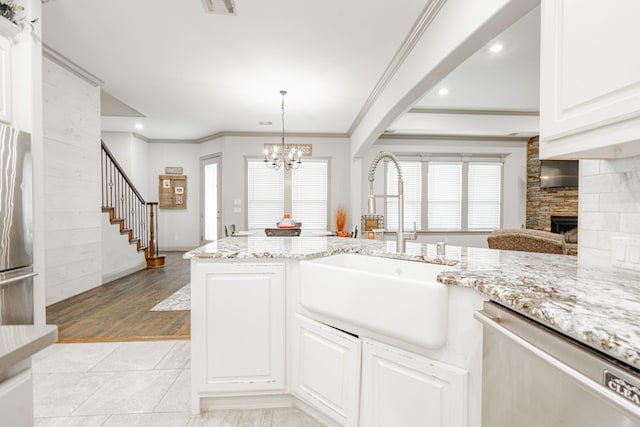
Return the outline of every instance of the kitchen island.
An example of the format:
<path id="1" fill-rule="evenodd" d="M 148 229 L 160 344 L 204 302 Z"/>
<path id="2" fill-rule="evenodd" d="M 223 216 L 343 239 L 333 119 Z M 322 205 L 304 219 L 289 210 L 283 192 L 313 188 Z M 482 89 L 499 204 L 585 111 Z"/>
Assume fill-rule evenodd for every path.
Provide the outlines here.
<path id="1" fill-rule="evenodd" d="M 256 326 L 267 323 L 260 336 L 267 334 L 272 338 L 281 333 L 265 357 L 273 366 L 255 365 L 256 371 L 265 372 L 263 384 L 250 393 L 236 381 L 234 387 L 212 387 L 210 392 L 194 392 L 194 407 L 199 411 L 200 399 L 213 397 L 219 406 L 242 404 L 228 399 L 232 396 L 257 396 L 292 395 L 311 407 L 317 400 L 334 412 L 323 422 L 357 426 L 358 418 L 366 417 L 367 406 L 362 403 L 358 412 L 357 396 L 361 391 L 363 398 L 369 393 L 365 377 L 366 349 L 377 345 L 372 361 L 384 350 L 391 354 L 401 354 L 407 360 L 425 359 L 427 364 L 441 364 L 440 371 L 455 379 L 444 381 L 437 388 L 468 398 L 464 403 L 468 417 L 452 422 L 444 416 L 442 425 L 479 425 L 479 395 L 481 347 L 481 329 L 472 318 L 473 311 L 481 308 L 483 300 L 491 299 L 565 335 L 571 337 L 635 368 L 640 368 L 640 327 L 636 321 L 640 316 L 640 276 L 634 273 L 602 270 L 578 265 L 576 257 L 448 246 L 444 256 L 436 256 L 436 246 L 408 242 L 406 254 L 395 253 L 395 242 L 329 238 L 241 238 L 223 239 L 189 252 L 185 256 L 192 259 L 192 329 L 193 351 L 192 386 L 213 384 L 225 375 L 219 372 L 203 382 L 206 361 L 201 359 L 216 346 L 205 339 L 206 331 L 198 332 L 207 314 L 204 274 L 235 265 L 238 273 L 254 269 L 255 285 L 264 279 L 263 269 L 271 279 L 268 292 L 263 295 L 262 302 L 271 304 Z M 299 262 L 345 253 L 350 253 L 408 261 L 441 264 L 444 270 L 436 279 L 449 288 L 449 337 L 446 347 L 439 349 L 425 349 L 342 322 L 306 310 L 299 297 Z M 314 395 L 304 383 L 306 361 L 302 359 L 305 342 L 301 337 L 314 328 L 319 335 L 325 332 L 332 336 L 346 330 L 340 349 L 358 344 L 362 355 L 362 378 L 341 379 L 341 396 L 351 383 L 363 383 L 363 391 L 356 388 L 350 395 L 352 409 L 346 409 L 318 393 Z M 255 303 L 251 311 L 242 313 L 225 326 L 231 329 L 246 316 L 250 317 L 260 305 Z M 235 277 L 229 269 L 221 279 L 227 283 Z M 360 370 L 359 352 L 352 370 Z M 260 378 L 249 378 L 247 384 L 260 384 Z M 456 379 L 464 379 L 459 387 L 455 386 Z M 270 404 L 265 400 L 250 405 Z M 312 326 L 305 328 L 305 322 L 314 322 Z M 201 337 L 204 341 L 202 347 L 197 343 Z M 209 338 L 224 335 L 213 333 Z M 334 330 L 322 330 L 330 327 L 339 328 Z M 443 402 L 452 400 L 450 394 Z"/>

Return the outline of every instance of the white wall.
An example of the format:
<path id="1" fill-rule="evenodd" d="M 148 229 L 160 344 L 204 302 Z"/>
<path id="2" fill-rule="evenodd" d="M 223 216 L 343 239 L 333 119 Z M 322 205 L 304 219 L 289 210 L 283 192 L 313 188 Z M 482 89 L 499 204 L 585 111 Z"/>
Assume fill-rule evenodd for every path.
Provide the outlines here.
<path id="1" fill-rule="evenodd" d="M 158 176 L 164 173 L 165 166 L 180 166 L 187 177 L 187 209 L 159 209 L 158 218 L 160 250 L 189 250 L 200 245 L 200 192 L 201 180 L 200 162 L 201 158 L 217 154 L 221 155 L 222 183 L 222 224 L 236 224 L 237 229 L 246 229 L 246 173 L 245 162 L 246 156 L 254 157 L 262 155 L 264 142 L 278 142 L 278 137 L 234 136 L 227 136 L 198 144 L 176 143 L 147 143 L 149 200 L 158 200 Z M 288 137 L 286 143 L 313 143 L 313 156 L 331 158 L 330 209 L 331 215 L 339 205 L 349 206 L 349 187 L 350 177 L 349 142 L 347 138 L 322 138 Z M 234 200 L 241 200 L 241 205 L 235 205 Z M 239 207 L 241 212 L 233 211 Z"/>
<path id="2" fill-rule="evenodd" d="M 145 201 L 151 201 L 147 199 L 149 194 L 148 187 L 149 183 L 147 169 L 148 144 L 131 133 L 117 132 L 102 132 L 101 136 L 106 145 L 124 172 L 139 192 Z"/>
<path id="3" fill-rule="evenodd" d="M 119 224 L 111 224 L 109 220 L 109 214 L 105 212 L 101 214 L 102 262 L 102 283 L 107 283 L 132 273 L 146 268 L 146 262 L 143 250 L 138 253 L 136 244 L 130 244 L 128 235 L 119 233 Z"/>
<path id="4" fill-rule="evenodd" d="M 158 227 L 157 239 L 159 251 L 182 250 L 189 250 L 200 246 L 199 213 L 200 206 L 199 185 L 199 148 L 198 144 L 180 143 L 147 143 L 147 150 L 148 154 L 147 161 L 147 184 L 149 197 L 147 201 L 159 201 L 158 187 L 159 183 L 159 175 L 165 175 L 165 166 L 183 167 L 183 174 L 187 176 L 186 193 L 186 209 L 159 209 L 156 216 Z"/>
<path id="5" fill-rule="evenodd" d="M 241 230 L 246 229 L 246 169 L 245 162 L 247 156 L 252 157 L 263 158 L 264 142 L 277 142 L 278 138 L 229 136 L 224 138 L 224 143 L 213 141 L 202 145 L 201 156 L 222 152 L 222 180 L 223 184 L 222 203 L 222 218 L 223 224 L 236 224 L 236 228 Z M 296 144 L 312 144 L 313 156 L 317 157 L 330 158 L 329 212 L 332 221 L 335 211 L 338 206 L 349 207 L 349 187 L 350 179 L 349 142 L 347 138 L 323 138 L 287 137 L 285 142 Z M 234 200 L 241 200 L 241 205 L 235 205 Z M 241 212 L 233 212 L 236 207 L 241 207 Z"/>
<path id="6" fill-rule="evenodd" d="M 46 288 L 46 303 L 50 304 L 101 285 L 101 264 L 102 260 L 101 239 L 101 185 L 100 166 L 100 100 L 99 87 L 93 86 L 48 59 L 43 60 L 44 141 L 43 165 L 44 185 L 44 232 Z"/>
<path id="7" fill-rule="evenodd" d="M 368 172 L 372 159 L 381 151 L 389 151 L 400 156 L 402 153 L 445 154 L 485 154 L 506 155 L 504 162 L 503 175 L 503 228 L 518 228 L 525 223 L 526 217 L 527 146 L 525 142 L 513 141 L 444 141 L 400 139 L 379 139 L 376 143 L 362 158 L 360 195 L 359 199 L 363 210 L 367 210 L 367 197 L 369 190 Z M 490 233 L 448 233 L 435 232 L 419 236 L 419 241 L 433 243 L 446 240 L 451 244 L 464 246 L 481 247 L 487 247 L 486 236 Z M 374 185 L 375 194 L 384 194 L 384 168 L 381 162 L 376 169 Z M 383 212 L 383 199 L 377 199 L 377 213 Z"/>
<path id="8" fill-rule="evenodd" d="M 581 160 L 580 165 L 579 200 L 579 262 L 594 265 L 611 265 L 612 236 L 625 236 L 640 239 L 640 156 L 618 160 Z"/>

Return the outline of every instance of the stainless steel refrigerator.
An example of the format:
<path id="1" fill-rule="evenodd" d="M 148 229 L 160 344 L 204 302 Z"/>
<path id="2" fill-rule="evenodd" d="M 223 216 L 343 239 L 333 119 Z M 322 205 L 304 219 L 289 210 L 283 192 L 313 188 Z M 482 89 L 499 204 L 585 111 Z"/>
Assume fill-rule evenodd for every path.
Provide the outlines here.
<path id="1" fill-rule="evenodd" d="M 36 274 L 33 270 L 33 199 L 32 195 L 33 171 L 31 151 L 31 139 L 30 134 L 0 123 L 0 289 L 0 324 L 32 324 L 34 316 L 33 291 L 33 278 Z"/>

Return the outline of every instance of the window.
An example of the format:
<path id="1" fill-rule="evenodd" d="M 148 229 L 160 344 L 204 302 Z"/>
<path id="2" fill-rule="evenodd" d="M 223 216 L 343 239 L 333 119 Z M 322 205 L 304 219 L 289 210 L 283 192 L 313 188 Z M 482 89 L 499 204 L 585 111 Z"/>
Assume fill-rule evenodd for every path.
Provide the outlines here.
<path id="1" fill-rule="evenodd" d="M 267 168 L 262 160 L 249 160 L 247 166 L 248 175 L 247 178 L 247 201 L 248 229 L 262 229 L 275 227 L 276 223 L 282 218 L 284 211 L 284 174 L 282 170 L 275 171 Z"/>
<path id="2" fill-rule="evenodd" d="M 319 161 L 305 160 L 298 169 L 292 171 L 291 178 L 291 214 L 295 221 L 302 222 L 304 228 L 308 229 L 327 230 L 328 182 L 328 165 L 327 161 Z"/>
<path id="3" fill-rule="evenodd" d="M 415 222 L 417 230 L 421 229 L 421 202 L 422 180 L 422 166 L 421 162 L 415 161 L 403 161 L 399 163 L 403 173 L 404 201 L 404 230 L 413 230 L 413 223 Z M 388 198 L 386 205 L 386 219 L 387 229 L 391 231 L 397 231 L 398 225 L 398 198 Z M 387 162 L 387 183 L 386 194 L 390 195 L 394 195 L 398 194 L 397 176 L 397 169 Z"/>
<path id="4" fill-rule="evenodd" d="M 405 230 L 412 230 L 414 220 L 417 229 L 432 230 L 458 230 L 465 231 L 497 229 L 501 226 L 502 163 L 488 158 L 478 161 L 399 161 L 403 174 L 405 206 Z M 385 216 L 388 230 L 397 232 L 398 200 L 390 197 L 385 204 Z M 395 167 L 388 165 L 386 175 L 386 195 L 397 195 L 397 173 Z"/>
<path id="5" fill-rule="evenodd" d="M 428 221 L 429 229 L 439 230 L 460 230 L 462 225 L 462 163 L 441 163 L 429 162 L 428 184 Z"/>
<path id="6" fill-rule="evenodd" d="M 247 163 L 247 229 L 262 229 L 275 227 L 285 213 L 290 213 L 295 222 L 301 222 L 304 229 L 326 230 L 328 225 L 328 191 L 329 161 L 325 159 L 305 159 L 297 170 L 287 171 L 282 168 L 276 171 L 266 167 L 261 159 L 249 159 Z"/>
<path id="7" fill-rule="evenodd" d="M 502 165 L 498 163 L 470 163 L 468 171 L 468 230 L 485 229 L 493 229 L 500 228 L 501 183 L 501 171 Z"/>

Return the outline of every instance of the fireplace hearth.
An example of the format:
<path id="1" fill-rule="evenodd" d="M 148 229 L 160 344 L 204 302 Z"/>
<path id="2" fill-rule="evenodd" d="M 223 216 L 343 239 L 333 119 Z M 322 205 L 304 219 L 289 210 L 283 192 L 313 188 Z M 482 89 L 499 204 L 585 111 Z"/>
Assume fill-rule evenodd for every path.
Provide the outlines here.
<path id="1" fill-rule="evenodd" d="M 576 244 L 578 240 L 578 216 L 551 216 L 551 232 L 552 232 L 564 235 L 566 242 L 572 244 Z"/>

